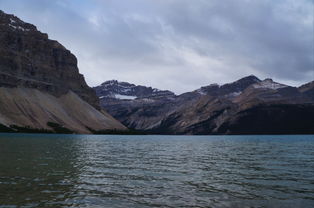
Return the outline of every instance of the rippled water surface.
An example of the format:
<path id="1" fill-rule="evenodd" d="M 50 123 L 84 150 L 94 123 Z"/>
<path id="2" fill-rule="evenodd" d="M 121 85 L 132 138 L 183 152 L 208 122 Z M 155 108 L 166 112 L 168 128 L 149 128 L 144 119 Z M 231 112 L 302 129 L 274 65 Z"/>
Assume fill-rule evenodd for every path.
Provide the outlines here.
<path id="1" fill-rule="evenodd" d="M 152 136 L 100 136 L 30 135 L 0 134 L 0 208 L 31 207 L 108 207 L 113 208 L 120 207 L 124 208 L 133 207 L 233 207 L 314 207 L 314 136 Z"/>

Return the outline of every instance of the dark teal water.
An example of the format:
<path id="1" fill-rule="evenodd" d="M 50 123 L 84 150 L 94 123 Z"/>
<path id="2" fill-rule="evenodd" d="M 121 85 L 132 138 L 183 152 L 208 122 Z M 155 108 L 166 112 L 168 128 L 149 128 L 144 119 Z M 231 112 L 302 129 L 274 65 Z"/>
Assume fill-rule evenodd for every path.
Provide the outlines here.
<path id="1" fill-rule="evenodd" d="M 112 136 L 32 135 L 0 134 L 0 208 L 31 207 L 100 207 L 120 208 L 136 207 L 233 207 L 283 207 L 299 208 L 314 207 L 314 136 L 157 136 Z"/>

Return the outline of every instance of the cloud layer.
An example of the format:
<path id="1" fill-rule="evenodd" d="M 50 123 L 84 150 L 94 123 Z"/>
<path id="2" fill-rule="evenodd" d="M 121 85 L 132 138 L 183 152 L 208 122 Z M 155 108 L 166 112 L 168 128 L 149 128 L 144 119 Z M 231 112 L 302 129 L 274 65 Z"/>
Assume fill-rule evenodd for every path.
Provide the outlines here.
<path id="1" fill-rule="evenodd" d="M 297 85 L 314 79 L 314 55 L 313 0 L 236 0 L 126 0 L 0 0 L 0 8 L 6 12 L 13 13 L 26 21 L 37 25 L 40 30 L 49 34 L 50 38 L 56 39 L 68 48 L 78 57 L 80 70 L 84 74 L 87 81 L 92 87 L 110 79 L 116 79 L 171 90 L 180 93 L 213 83 L 222 83 L 229 82 L 247 75 L 254 74 L 262 78 L 271 77 L 277 80 L 288 84 Z"/>

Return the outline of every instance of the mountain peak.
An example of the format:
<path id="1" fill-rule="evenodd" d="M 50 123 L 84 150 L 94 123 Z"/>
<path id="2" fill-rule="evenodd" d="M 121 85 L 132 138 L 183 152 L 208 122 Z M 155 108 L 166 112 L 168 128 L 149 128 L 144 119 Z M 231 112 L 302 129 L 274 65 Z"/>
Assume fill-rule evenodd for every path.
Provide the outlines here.
<path id="1" fill-rule="evenodd" d="M 218 84 L 214 84 L 203 87 L 196 91 L 199 93 L 203 95 L 222 96 L 230 94 L 239 93 L 240 93 L 248 87 L 253 84 L 255 84 L 261 82 L 261 80 L 255 76 L 253 75 L 249 75 L 251 76 L 244 77 L 234 82 L 225 84 L 220 86 Z"/>
<path id="2" fill-rule="evenodd" d="M 116 85 L 120 82 L 117 80 L 109 80 L 104 82 L 100 85 L 102 86 L 115 85 Z"/>
<path id="3" fill-rule="evenodd" d="M 142 98 L 161 99 L 170 97 L 174 97 L 175 95 L 173 92 L 160 90 L 156 88 L 149 87 L 138 85 L 133 84 L 126 82 L 122 82 L 115 80 L 109 80 L 98 86 L 93 89 L 95 89 L 97 94 L 101 99 L 108 98 L 119 99 L 128 100 L 132 100 L 138 98 Z"/>
<path id="4" fill-rule="evenodd" d="M 261 80 L 257 77 L 254 75 L 250 75 L 245 77 L 244 77 L 236 81 L 237 82 L 245 82 L 249 81 L 256 82 L 261 82 Z"/>

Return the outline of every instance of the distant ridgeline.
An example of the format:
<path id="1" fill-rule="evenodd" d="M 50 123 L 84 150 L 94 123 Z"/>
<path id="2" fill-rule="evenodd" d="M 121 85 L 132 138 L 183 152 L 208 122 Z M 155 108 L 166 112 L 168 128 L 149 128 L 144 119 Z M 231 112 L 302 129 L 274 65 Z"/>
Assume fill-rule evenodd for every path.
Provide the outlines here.
<path id="1" fill-rule="evenodd" d="M 42 132 L 47 133 L 51 132 L 60 133 L 92 133 L 89 129 L 94 129 L 97 131 L 114 130 L 125 131 L 126 129 L 123 125 L 99 107 L 99 100 L 94 91 L 86 83 L 83 76 L 79 72 L 77 65 L 77 58 L 68 50 L 56 41 L 48 39 L 48 35 L 40 32 L 35 26 L 24 22 L 13 15 L 8 15 L 0 10 L 0 131 L 5 132 Z"/>
<path id="2" fill-rule="evenodd" d="M 222 86 L 215 84 L 203 87 L 194 91 L 185 93 L 180 95 L 176 95 L 170 91 L 164 91 L 143 86 L 138 86 L 124 82 L 119 82 L 115 80 L 105 82 L 101 85 L 94 88 L 101 102 L 101 106 L 108 110 L 109 113 L 129 128 L 142 131 L 153 134 L 201 134 L 205 135 L 212 134 L 314 134 L 314 81 L 299 87 L 293 87 L 278 83 L 270 79 L 261 80 L 252 75 Z"/>

